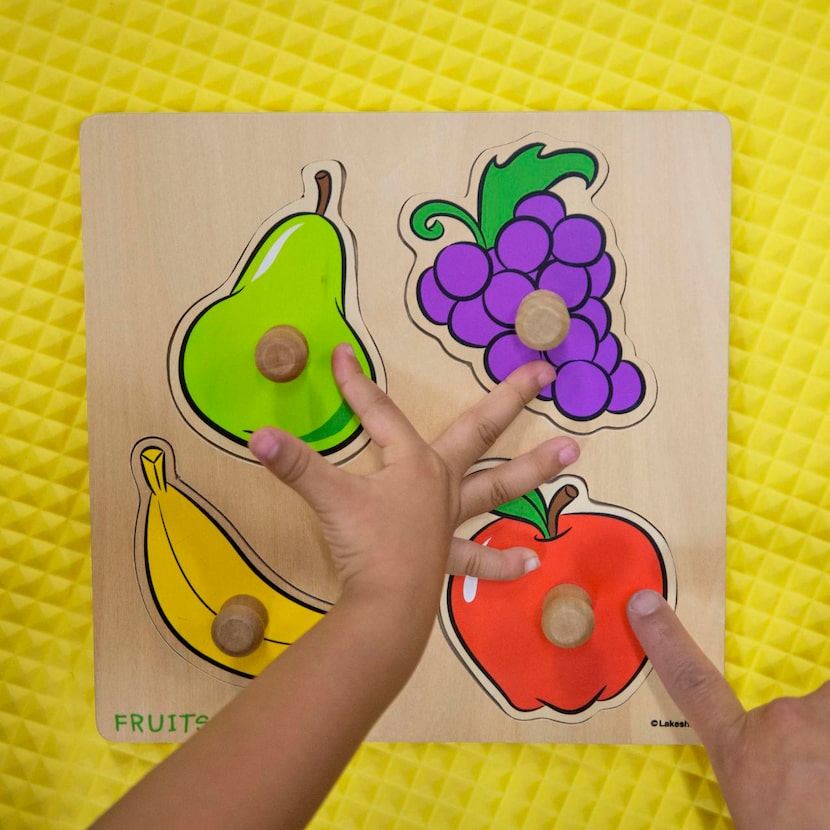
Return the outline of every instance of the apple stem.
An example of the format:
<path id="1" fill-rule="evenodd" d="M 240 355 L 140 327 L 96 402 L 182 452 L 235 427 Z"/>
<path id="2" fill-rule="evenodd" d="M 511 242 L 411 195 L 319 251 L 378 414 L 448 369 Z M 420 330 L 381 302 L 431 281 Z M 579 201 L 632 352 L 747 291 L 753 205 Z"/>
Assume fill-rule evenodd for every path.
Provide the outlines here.
<path id="1" fill-rule="evenodd" d="M 320 170 L 315 175 L 315 180 L 318 191 L 318 198 L 315 213 L 321 216 L 324 214 L 330 200 L 332 189 L 332 181 L 331 174 L 325 170 Z"/>
<path id="2" fill-rule="evenodd" d="M 575 485 L 567 484 L 560 488 L 554 495 L 549 506 L 547 518 L 547 525 L 550 538 L 556 538 L 558 534 L 558 524 L 560 515 L 565 508 L 578 496 L 579 492 Z"/>

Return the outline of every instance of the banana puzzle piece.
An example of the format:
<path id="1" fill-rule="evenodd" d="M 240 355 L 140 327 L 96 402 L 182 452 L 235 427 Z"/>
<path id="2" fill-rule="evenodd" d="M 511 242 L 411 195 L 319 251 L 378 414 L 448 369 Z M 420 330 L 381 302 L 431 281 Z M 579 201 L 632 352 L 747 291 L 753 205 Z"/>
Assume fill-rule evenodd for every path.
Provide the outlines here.
<path id="1" fill-rule="evenodd" d="M 175 475 L 172 447 L 157 439 L 145 439 L 134 448 L 134 469 L 139 467 L 150 492 L 143 500 L 137 527 L 136 550 L 137 564 L 148 609 L 155 609 L 166 631 L 159 629 L 167 641 L 189 660 L 205 661 L 238 677 L 249 678 L 255 676 L 321 619 L 331 605 L 298 589 L 272 570 L 231 528 L 223 516 Z"/>

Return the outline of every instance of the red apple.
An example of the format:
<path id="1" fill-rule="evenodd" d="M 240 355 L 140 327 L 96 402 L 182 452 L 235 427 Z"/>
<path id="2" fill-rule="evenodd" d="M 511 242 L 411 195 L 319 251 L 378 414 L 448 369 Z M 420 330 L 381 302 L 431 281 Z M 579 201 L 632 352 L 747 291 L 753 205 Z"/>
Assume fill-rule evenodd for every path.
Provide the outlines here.
<path id="1" fill-rule="evenodd" d="M 597 709 L 618 704 L 640 684 L 646 663 L 645 655 L 628 623 L 625 605 L 637 589 L 650 588 L 675 601 L 674 572 L 668 547 L 660 533 L 643 518 L 626 509 L 590 501 L 584 481 L 570 475 L 559 480 L 548 503 L 539 489 L 492 512 L 498 516 L 472 536 L 476 542 L 498 548 L 521 545 L 536 550 L 542 566 L 528 575 L 512 582 L 495 582 L 466 577 L 450 577 L 443 607 L 444 628 L 459 655 L 486 689 L 513 717 L 539 717 L 542 708 L 554 719 L 584 720 Z M 563 584 L 580 586 L 591 597 L 595 628 L 584 644 L 569 648 L 555 645 L 546 638 L 541 625 L 543 602 L 550 589 Z"/>

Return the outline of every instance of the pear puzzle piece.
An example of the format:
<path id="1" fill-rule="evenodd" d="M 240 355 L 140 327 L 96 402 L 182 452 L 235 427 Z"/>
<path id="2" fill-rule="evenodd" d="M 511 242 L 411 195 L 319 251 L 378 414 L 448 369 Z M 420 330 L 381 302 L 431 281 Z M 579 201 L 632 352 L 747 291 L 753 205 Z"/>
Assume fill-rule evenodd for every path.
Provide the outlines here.
<path id="1" fill-rule="evenodd" d="M 132 454 L 132 471 L 141 492 L 135 542 L 136 570 L 147 610 L 164 640 L 189 662 L 222 680 L 238 684 L 256 675 L 326 614 L 330 604 L 297 588 L 277 574 L 255 553 L 227 518 L 176 476 L 173 450 L 167 442 L 158 438 L 146 438 L 136 444 Z"/>
<path id="2" fill-rule="evenodd" d="M 674 608 L 677 598 L 677 578 L 672 554 L 666 539 L 651 522 L 627 508 L 591 500 L 586 482 L 577 476 L 560 476 L 551 482 L 464 524 L 457 533 L 484 545 L 501 549 L 517 546 L 529 547 L 538 553 L 541 567 L 519 580 L 504 582 L 480 580 L 470 576 L 450 576 L 441 604 L 440 622 L 448 643 L 479 684 L 508 715 L 517 720 L 549 719 L 564 723 L 584 722 L 601 710 L 621 705 L 640 687 L 650 670 L 646 657 L 627 620 L 626 603 L 635 591 L 647 587 L 663 595 Z M 498 462 L 489 459 L 473 467 L 473 473 Z"/>
<path id="3" fill-rule="evenodd" d="M 608 163 L 598 151 L 559 142 L 540 134 L 532 134 L 510 145 L 485 151 L 473 165 L 469 199 L 463 204 L 422 196 L 410 197 L 401 214 L 401 234 L 417 256 L 407 284 L 407 307 L 415 325 L 438 340 L 450 356 L 469 364 L 483 388 L 491 389 L 517 367 L 532 360 L 545 360 L 557 368 L 557 378 L 527 408 L 546 417 L 560 428 L 585 435 L 603 427 L 629 427 L 646 417 L 654 405 L 657 389 L 653 370 L 638 357 L 625 333 L 621 302 L 625 281 L 625 262 L 616 246 L 613 226 L 592 201 L 608 175 Z"/>
<path id="4" fill-rule="evenodd" d="M 365 446 L 369 439 L 337 388 L 330 369 L 331 352 L 339 342 L 350 343 L 364 372 L 385 389 L 385 374 L 381 357 L 360 315 L 356 283 L 354 241 L 338 212 L 345 174 L 337 161 L 303 167 L 304 197 L 269 218 L 256 233 L 227 282 L 191 306 L 177 324 L 170 343 L 168 373 L 173 398 L 185 421 L 210 442 L 250 462 L 246 446 L 251 434 L 261 426 L 275 426 L 292 433 L 337 464 L 351 458 Z"/>

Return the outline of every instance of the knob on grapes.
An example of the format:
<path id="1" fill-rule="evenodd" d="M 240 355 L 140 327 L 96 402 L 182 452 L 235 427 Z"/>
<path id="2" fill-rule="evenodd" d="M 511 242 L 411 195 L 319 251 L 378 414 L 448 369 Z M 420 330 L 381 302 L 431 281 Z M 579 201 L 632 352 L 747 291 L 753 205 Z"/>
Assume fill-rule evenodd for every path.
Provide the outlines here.
<path id="1" fill-rule="evenodd" d="M 546 289 L 537 289 L 525 296 L 518 308 L 515 322 L 516 332 L 520 340 L 529 348 L 540 351 L 547 351 L 561 344 L 567 336 L 570 328 L 570 319 L 567 306 L 559 295 Z"/>
<path id="2" fill-rule="evenodd" d="M 255 351 L 255 361 L 260 374 L 275 382 L 287 382 L 299 376 L 306 366 L 309 350 L 306 338 L 298 329 L 289 325 L 278 325 L 265 332 L 258 342 Z"/>
<path id="3" fill-rule="evenodd" d="M 563 583 L 551 589 L 544 598 L 541 624 L 544 635 L 553 644 L 563 648 L 575 648 L 587 642 L 593 632 L 595 622 L 592 601 L 587 592 L 577 584 Z"/>
<path id="4" fill-rule="evenodd" d="M 268 620 L 268 614 L 264 604 L 251 595 L 241 594 L 232 597 L 225 602 L 213 622 L 211 629 L 211 635 L 214 642 L 221 651 L 230 656 L 239 657 L 251 654 L 262 644 Z"/>

